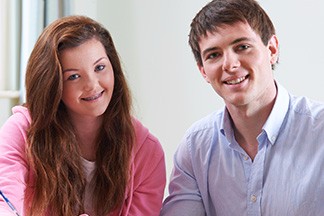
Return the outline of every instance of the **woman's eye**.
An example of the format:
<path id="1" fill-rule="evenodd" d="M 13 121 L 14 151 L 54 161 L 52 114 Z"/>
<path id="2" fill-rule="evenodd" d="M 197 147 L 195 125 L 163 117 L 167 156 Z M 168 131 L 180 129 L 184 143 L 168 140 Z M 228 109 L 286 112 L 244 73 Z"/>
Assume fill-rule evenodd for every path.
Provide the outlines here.
<path id="1" fill-rule="evenodd" d="M 105 65 L 99 65 L 95 67 L 95 71 L 97 72 L 98 71 L 102 71 L 105 67 Z"/>
<path id="2" fill-rule="evenodd" d="M 74 74 L 70 76 L 69 75 L 68 80 L 74 80 L 80 77 L 80 75 L 76 74 Z"/>

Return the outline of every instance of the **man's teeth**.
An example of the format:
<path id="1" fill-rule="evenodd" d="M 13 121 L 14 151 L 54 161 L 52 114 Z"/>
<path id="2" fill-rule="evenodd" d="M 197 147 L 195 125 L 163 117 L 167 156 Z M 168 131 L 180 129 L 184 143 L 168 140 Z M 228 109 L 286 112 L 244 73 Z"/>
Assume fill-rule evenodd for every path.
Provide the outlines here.
<path id="1" fill-rule="evenodd" d="M 246 77 L 242 77 L 232 80 L 227 81 L 226 83 L 231 85 L 235 84 L 239 84 L 240 83 L 246 79 Z"/>

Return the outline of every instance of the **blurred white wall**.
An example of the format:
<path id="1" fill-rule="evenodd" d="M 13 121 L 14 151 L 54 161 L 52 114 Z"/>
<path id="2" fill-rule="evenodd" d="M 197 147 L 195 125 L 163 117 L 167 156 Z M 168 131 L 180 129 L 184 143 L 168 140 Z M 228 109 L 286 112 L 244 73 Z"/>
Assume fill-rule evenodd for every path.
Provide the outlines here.
<path id="1" fill-rule="evenodd" d="M 222 101 L 200 75 L 189 46 L 187 42 L 190 22 L 200 8 L 208 2 L 207 0 L 171 0 L 155 1 L 145 0 L 137 1 L 133 0 L 117 2 L 98 0 L 98 10 L 97 17 L 111 32 L 122 59 L 134 94 L 136 115 L 160 140 L 165 150 L 168 176 L 172 168 L 172 158 L 177 146 L 185 131 L 194 121 L 223 106 Z M 294 94 L 307 96 L 314 99 L 324 101 L 324 95 L 321 83 L 324 78 L 324 70 L 321 66 L 324 58 L 324 44 L 322 40 L 324 36 L 324 27 L 322 23 L 324 19 L 324 2 L 320 0 L 290 0 L 286 1 L 276 0 L 269 1 L 265 0 L 258 0 L 268 13 L 275 24 L 280 44 L 280 62 L 274 74 L 278 81 Z"/>
<path id="2" fill-rule="evenodd" d="M 270 1 L 264 0 L 260 0 L 261 5 L 263 5 L 272 19 L 275 25 L 279 39 L 280 47 L 280 63 L 275 74 L 278 80 L 291 92 L 297 95 L 305 95 L 316 100 L 324 101 L 324 86 L 322 83 L 324 79 L 324 68 L 322 67 L 324 62 L 324 45 L 323 41 L 324 35 L 324 1 L 318 0 L 289 0 L 285 1 L 275 0 Z"/>
<path id="3" fill-rule="evenodd" d="M 19 59 L 20 61 L 19 51 L 17 42 L 20 37 L 18 33 L 19 29 L 18 25 L 20 18 L 15 12 L 19 6 L 18 0 L 0 0 L 0 63 L 0 126 L 8 117 L 11 113 L 11 107 L 16 104 L 19 97 L 19 92 L 17 91 L 19 84 L 19 78 L 18 74 L 19 68 Z"/>
<path id="4" fill-rule="evenodd" d="M 121 2 L 113 6 L 107 1 L 102 1 L 98 11 L 98 20 L 106 25 L 111 32 L 124 65 L 134 97 L 136 115 L 159 139 L 165 151 L 168 176 L 171 171 L 173 154 L 182 136 L 191 123 L 217 108 L 221 106 L 222 102 L 214 93 L 212 89 L 205 83 L 197 69 L 187 41 L 190 21 L 197 11 L 206 1 L 194 1 L 170 0 L 158 1 L 144 0 L 140 2 L 133 0 L 126 4 Z"/>
<path id="5" fill-rule="evenodd" d="M 190 22 L 199 9 L 209 1 L 205 0 L 165 0 L 161 1 L 141 0 L 126 0 L 122 1 L 108 0 L 78 0 L 72 13 L 77 14 L 84 14 L 96 19 L 107 27 L 111 33 L 120 56 L 134 96 L 134 104 L 135 114 L 161 142 L 165 151 L 168 177 L 172 167 L 172 158 L 177 146 L 185 131 L 194 121 L 223 106 L 222 101 L 200 75 L 187 41 Z M 285 1 L 277 0 L 259 0 L 272 19 L 276 27 L 280 45 L 280 63 L 274 73 L 278 81 L 285 86 L 291 92 L 297 95 L 305 95 L 314 99 L 324 101 L 323 87 L 321 83 L 324 78 L 324 72 L 321 66 L 324 58 L 324 44 L 322 40 L 324 36 L 324 28 L 322 22 L 324 18 L 324 1 L 318 0 L 289 0 Z"/>

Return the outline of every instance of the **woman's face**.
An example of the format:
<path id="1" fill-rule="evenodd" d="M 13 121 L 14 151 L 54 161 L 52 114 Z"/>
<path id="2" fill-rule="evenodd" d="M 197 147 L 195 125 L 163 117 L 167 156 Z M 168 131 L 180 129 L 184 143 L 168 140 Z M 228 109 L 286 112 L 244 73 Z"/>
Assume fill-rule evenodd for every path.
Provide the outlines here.
<path id="1" fill-rule="evenodd" d="M 101 42 L 96 39 L 90 39 L 79 46 L 72 48 L 68 48 L 62 51 L 60 55 L 60 60 L 63 73 L 63 89 L 62 100 L 71 116 L 75 119 L 75 117 L 80 118 L 84 118 L 88 117 L 92 118 L 96 118 L 100 116 L 104 113 L 108 106 L 112 97 L 114 85 L 114 72 L 110 61 Z"/>

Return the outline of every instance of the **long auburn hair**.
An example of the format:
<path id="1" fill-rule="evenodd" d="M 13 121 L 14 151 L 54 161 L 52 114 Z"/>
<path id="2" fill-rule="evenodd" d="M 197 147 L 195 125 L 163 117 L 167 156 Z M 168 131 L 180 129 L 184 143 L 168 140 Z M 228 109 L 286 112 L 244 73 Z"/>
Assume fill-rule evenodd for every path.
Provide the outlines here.
<path id="1" fill-rule="evenodd" d="M 81 156 L 76 136 L 65 107 L 61 100 L 63 87 L 62 69 L 59 59 L 59 55 L 62 50 L 78 46 L 90 39 L 95 38 L 101 42 L 113 67 L 115 82 L 112 98 L 107 109 L 103 115 L 104 120 L 97 139 L 98 146 L 96 152 L 96 170 L 92 181 L 94 198 L 93 205 L 97 215 L 105 215 L 121 207 L 124 200 L 130 175 L 130 165 L 132 148 L 134 144 L 134 131 L 131 114 L 131 97 L 121 65 L 119 57 L 110 34 L 101 24 L 85 16 L 69 16 L 58 19 L 48 26 L 39 37 L 30 56 L 27 66 L 26 77 L 26 105 L 30 113 L 32 121 L 27 136 L 28 141 L 27 152 L 31 170 L 35 175 L 35 181 L 27 182 L 26 205 L 27 215 L 42 215 L 46 214 L 62 216 L 74 216 L 84 212 L 84 194 L 86 181 L 81 160 Z"/>

